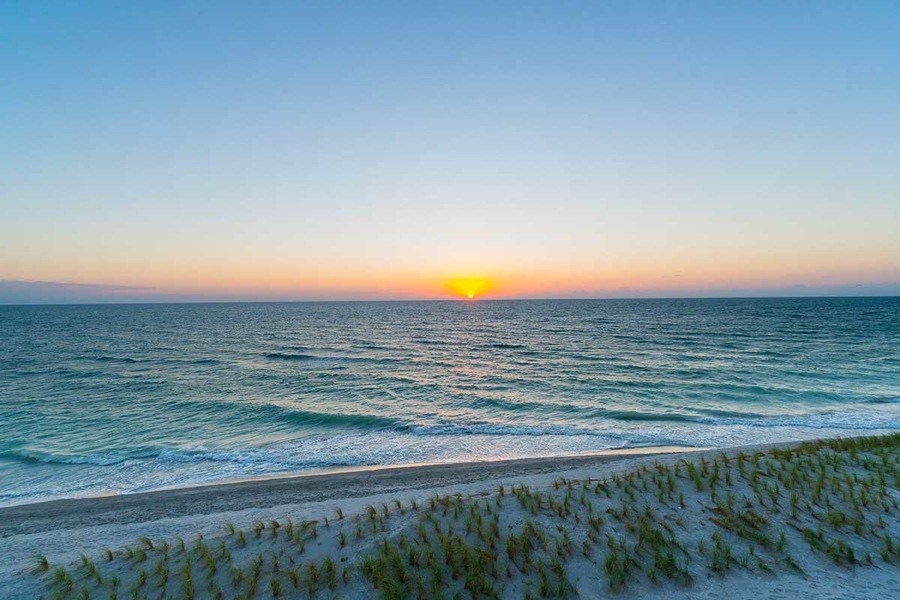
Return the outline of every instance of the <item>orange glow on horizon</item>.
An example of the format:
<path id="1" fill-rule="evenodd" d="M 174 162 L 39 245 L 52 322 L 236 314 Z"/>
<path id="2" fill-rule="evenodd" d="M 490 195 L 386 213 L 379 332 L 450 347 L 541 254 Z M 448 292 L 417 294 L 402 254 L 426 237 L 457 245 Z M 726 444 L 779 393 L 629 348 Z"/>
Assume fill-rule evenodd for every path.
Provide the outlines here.
<path id="1" fill-rule="evenodd" d="M 492 281 L 484 277 L 462 277 L 449 280 L 447 287 L 455 295 L 469 300 L 473 300 L 485 294 L 494 287 Z"/>
<path id="2" fill-rule="evenodd" d="M 134 288 L 113 292 L 118 298 L 174 296 L 221 300 L 273 300 L 390 299 L 431 300 L 452 298 L 464 300 L 523 298 L 611 297 L 654 295 L 704 294 L 716 290 L 748 290 L 795 286 L 873 285 L 898 280 L 897 266 L 876 260 L 827 255 L 828 264 L 822 264 L 822 256 L 798 256 L 789 261 L 777 255 L 753 261 L 741 256 L 710 255 L 698 260 L 630 258 L 604 263 L 574 262 L 561 266 L 545 264 L 511 268 L 502 262 L 482 257 L 485 264 L 469 270 L 465 264 L 431 264 L 417 268 L 335 267 L 282 260 L 240 259 L 227 260 L 198 257 L 188 261 L 158 262 L 153 256 L 136 259 L 112 254 L 103 263 L 89 264 L 82 260 L 44 265 L 39 269 L 10 272 L 11 279 L 130 286 Z M 0 272 L 5 264 L 0 257 Z"/>

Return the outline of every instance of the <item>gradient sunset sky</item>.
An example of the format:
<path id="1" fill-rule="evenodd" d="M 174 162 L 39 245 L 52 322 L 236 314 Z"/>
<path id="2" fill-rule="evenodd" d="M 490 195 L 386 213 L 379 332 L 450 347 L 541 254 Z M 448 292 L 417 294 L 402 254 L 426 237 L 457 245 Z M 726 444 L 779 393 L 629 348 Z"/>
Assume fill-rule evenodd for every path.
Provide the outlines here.
<path id="1" fill-rule="evenodd" d="M 564 297 L 900 293 L 900 2 L 215 2 L 21 2 L 0 3 L 0 301 L 255 300 L 445 298 L 475 293 L 483 297 Z"/>

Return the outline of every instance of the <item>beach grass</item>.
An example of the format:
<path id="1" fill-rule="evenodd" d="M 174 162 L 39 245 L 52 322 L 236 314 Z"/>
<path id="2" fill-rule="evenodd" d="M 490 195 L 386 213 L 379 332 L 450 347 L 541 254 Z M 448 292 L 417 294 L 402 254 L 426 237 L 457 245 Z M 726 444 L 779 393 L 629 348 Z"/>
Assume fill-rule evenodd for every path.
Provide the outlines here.
<path id="1" fill-rule="evenodd" d="M 895 567 L 900 560 L 900 503 L 900 434 L 827 440 L 762 451 L 718 453 L 649 463 L 605 477 L 557 480 L 545 488 L 519 484 L 477 494 L 435 494 L 424 503 L 393 501 L 368 505 L 360 514 L 346 514 L 338 507 L 320 521 L 286 515 L 283 519 L 254 522 L 247 528 L 225 523 L 222 537 L 154 541 L 145 535 L 120 550 L 104 552 L 97 560 L 84 554 L 74 564 L 54 565 L 44 556 L 35 557 L 33 575 L 42 579 L 50 597 L 223 598 L 301 597 L 460 598 L 567 598 L 585 591 L 616 595 L 628 590 L 665 586 L 690 589 L 699 578 L 726 577 L 739 570 L 757 577 L 804 576 L 814 561 L 825 561 L 837 568 Z"/>

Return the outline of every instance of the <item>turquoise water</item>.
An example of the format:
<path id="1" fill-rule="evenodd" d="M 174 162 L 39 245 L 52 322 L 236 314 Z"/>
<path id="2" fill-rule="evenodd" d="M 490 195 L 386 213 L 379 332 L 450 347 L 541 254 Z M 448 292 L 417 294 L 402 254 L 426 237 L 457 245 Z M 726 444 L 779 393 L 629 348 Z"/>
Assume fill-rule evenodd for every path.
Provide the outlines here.
<path id="1" fill-rule="evenodd" d="M 659 444 L 724 445 L 898 430 L 900 421 L 900 298 L 864 299 L 767 299 L 231 304 L 0 307 L 0 504 L 18 503 L 43 498 L 146 490 L 240 477 L 332 467 L 537 456 Z"/>

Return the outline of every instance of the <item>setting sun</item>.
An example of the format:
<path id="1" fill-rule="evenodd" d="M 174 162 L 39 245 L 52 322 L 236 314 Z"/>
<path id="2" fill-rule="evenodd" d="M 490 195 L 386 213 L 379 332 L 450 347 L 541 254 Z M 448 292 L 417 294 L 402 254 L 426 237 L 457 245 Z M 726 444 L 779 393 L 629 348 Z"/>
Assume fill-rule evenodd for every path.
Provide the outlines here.
<path id="1" fill-rule="evenodd" d="M 483 277 L 464 277 L 454 279 L 448 282 L 448 288 L 455 296 L 459 296 L 469 300 L 473 300 L 489 291 L 492 286 L 492 282 L 488 279 Z"/>

